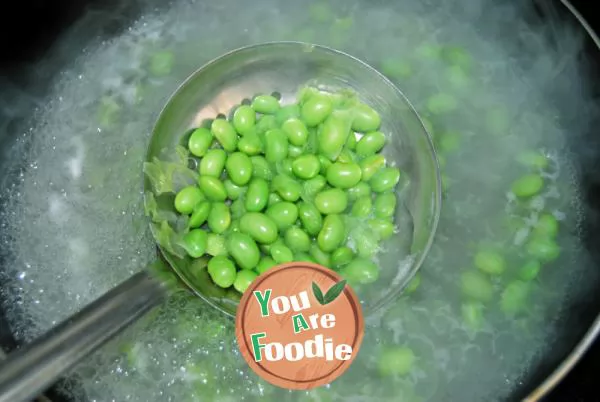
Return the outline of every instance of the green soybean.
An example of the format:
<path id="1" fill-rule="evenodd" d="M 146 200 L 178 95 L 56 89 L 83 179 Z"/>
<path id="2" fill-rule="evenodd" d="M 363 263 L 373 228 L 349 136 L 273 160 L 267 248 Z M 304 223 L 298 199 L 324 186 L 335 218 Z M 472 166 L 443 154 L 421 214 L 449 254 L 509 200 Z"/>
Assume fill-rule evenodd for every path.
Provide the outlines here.
<path id="1" fill-rule="evenodd" d="M 274 97 L 270 95 L 259 95 L 254 98 L 251 105 L 253 110 L 258 113 L 267 114 L 274 114 L 279 110 L 280 106 L 279 101 Z"/>
<path id="2" fill-rule="evenodd" d="M 188 186 L 179 191 L 175 197 L 174 204 L 175 210 L 181 214 L 187 215 L 192 213 L 195 207 L 198 203 L 204 199 L 204 195 L 198 187 L 194 186 Z"/>
<path id="3" fill-rule="evenodd" d="M 308 234 L 312 236 L 316 236 L 320 232 L 323 223 L 323 219 L 318 209 L 312 204 L 304 202 L 298 203 L 298 211 L 300 220 L 302 225 Z"/>
<path id="4" fill-rule="evenodd" d="M 230 206 L 230 208 L 231 214 L 233 219 L 238 219 L 242 217 L 247 211 L 245 207 L 245 205 L 244 200 L 240 199 L 233 201 Z"/>
<path id="5" fill-rule="evenodd" d="M 528 243 L 526 247 L 527 251 L 530 256 L 539 260 L 543 262 L 550 262 L 555 260 L 560 254 L 560 248 L 554 240 L 549 238 L 545 236 L 533 236 Z"/>
<path id="6" fill-rule="evenodd" d="M 326 96 L 319 94 L 317 94 L 310 97 L 301 107 L 301 117 L 308 127 L 314 127 L 321 123 L 331 114 L 333 107 L 331 100 Z"/>
<path id="7" fill-rule="evenodd" d="M 308 129 L 305 123 L 299 119 L 295 118 L 291 118 L 286 121 L 282 124 L 281 128 L 287 136 L 289 143 L 295 146 L 301 146 L 305 145 L 308 139 Z"/>
<path id="8" fill-rule="evenodd" d="M 199 157 L 203 157 L 206 153 L 210 147 L 213 141 L 213 134 L 207 128 L 201 127 L 193 131 L 188 141 L 188 148 L 193 155 Z"/>
<path id="9" fill-rule="evenodd" d="M 323 124 L 320 129 L 317 137 L 318 141 L 318 146 L 320 153 L 332 161 L 336 160 L 340 154 L 350 134 L 351 120 L 344 114 L 335 112 L 328 117 Z"/>
<path id="10" fill-rule="evenodd" d="M 292 104 L 290 105 L 282 106 L 276 114 L 275 116 L 278 124 L 282 125 L 288 120 L 294 118 L 298 118 L 300 115 L 300 106 L 297 104 Z"/>
<path id="11" fill-rule="evenodd" d="M 293 159 L 297 158 L 303 155 L 305 151 L 306 150 L 302 147 L 299 147 L 291 145 L 288 148 L 288 156 Z"/>
<path id="12" fill-rule="evenodd" d="M 256 121 L 256 113 L 254 109 L 247 105 L 240 105 L 236 110 L 233 115 L 233 125 L 236 130 L 240 135 L 244 135 L 249 132 L 254 128 Z"/>
<path id="13" fill-rule="evenodd" d="M 369 259 L 358 257 L 340 270 L 340 274 L 352 284 L 367 284 L 375 282 L 379 276 L 379 267 Z"/>
<path id="14" fill-rule="evenodd" d="M 325 188 L 327 184 L 325 177 L 321 175 L 318 175 L 313 178 L 305 181 L 303 187 L 304 195 L 311 200 L 313 199 L 315 195 Z"/>
<path id="15" fill-rule="evenodd" d="M 237 273 L 233 286 L 239 293 L 244 293 L 246 290 L 257 277 L 258 275 L 252 270 L 245 269 L 238 272 Z"/>
<path id="16" fill-rule="evenodd" d="M 200 188 L 209 200 L 214 201 L 224 201 L 227 197 L 227 192 L 223 183 L 218 179 L 214 177 L 210 176 L 200 176 L 198 183 Z"/>
<path id="17" fill-rule="evenodd" d="M 466 326 L 472 331 L 476 331 L 480 330 L 483 324 L 483 304 L 476 302 L 468 302 L 462 304 L 461 309 L 461 314 Z"/>
<path id="18" fill-rule="evenodd" d="M 258 120 L 255 127 L 255 132 L 259 135 L 261 135 L 265 133 L 270 130 L 278 128 L 278 126 L 277 121 L 275 117 L 271 115 L 262 115 Z"/>
<path id="19" fill-rule="evenodd" d="M 412 350 L 407 347 L 390 347 L 392 348 L 387 348 L 380 354 L 377 366 L 380 376 L 406 375 L 411 371 L 415 361 L 415 356 Z"/>
<path id="20" fill-rule="evenodd" d="M 324 175 L 329 167 L 332 163 L 326 156 L 322 155 L 318 155 L 318 158 L 321 166 L 320 173 Z"/>
<path id="21" fill-rule="evenodd" d="M 282 202 L 284 200 L 276 193 L 270 193 L 269 196 L 268 200 L 267 207 L 269 207 L 275 204 Z"/>
<path id="22" fill-rule="evenodd" d="M 358 141 L 355 134 L 351 132 L 345 144 L 345 149 L 352 151 L 355 151 Z"/>
<path id="23" fill-rule="evenodd" d="M 292 168 L 293 174 L 297 177 L 301 179 L 306 180 L 313 178 L 319 174 L 321 166 L 318 157 L 314 155 L 309 154 L 307 155 L 303 155 L 295 159 L 292 164 Z"/>
<path id="24" fill-rule="evenodd" d="M 227 255 L 227 251 L 225 243 L 225 239 L 224 236 L 212 233 L 208 234 L 207 242 L 206 253 L 212 256 L 220 256 Z"/>
<path id="25" fill-rule="evenodd" d="M 228 198 L 232 200 L 236 200 L 242 196 L 246 190 L 246 188 L 238 185 L 234 183 L 231 179 L 226 179 L 223 183 L 227 192 L 227 194 Z"/>
<path id="26" fill-rule="evenodd" d="M 530 167 L 541 169 L 546 169 L 548 166 L 548 158 L 542 153 L 538 151 L 525 151 L 518 155 L 516 159 L 521 164 Z"/>
<path id="27" fill-rule="evenodd" d="M 294 254 L 295 261 L 302 262 L 304 262 L 317 263 L 314 258 L 307 253 L 303 252 L 299 252 Z"/>
<path id="28" fill-rule="evenodd" d="M 192 213 L 188 222 L 188 227 L 194 229 L 192 228 L 197 228 L 201 226 L 205 222 L 208 217 L 212 205 L 211 202 L 205 200 L 198 203 L 194 209 Z"/>
<path id="29" fill-rule="evenodd" d="M 236 150 L 237 146 L 237 134 L 232 124 L 226 120 L 222 119 L 215 119 L 211 125 L 211 131 L 214 136 L 221 145 L 226 152 L 232 152 Z"/>
<path id="30" fill-rule="evenodd" d="M 477 252 L 474 258 L 474 263 L 477 268 L 483 272 L 493 276 L 497 276 L 502 274 L 505 270 L 505 261 L 503 257 L 498 253 L 494 251 L 486 250 L 481 251 Z"/>
<path id="31" fill-rule="evenodd" d="M 213 233 L 220 234 L 224 233 L 228 229 L 231 224 L 231 214 L 229 208 L 226 204 L 222 203 L 213 203 L 207 220 L 208 226 Z"/>
<path id="32" fill-rule="evenodd" d="M 392 190 L 398 183 L 400 178 L 400 173 L 399 169 L 387 167 L 379 170 L 372 177 L 369 182 L 371 186 L 373 192 L 380 193 Z"/>
<path id="33" fill-rule="evenodd" d="M 207 266 L 208 272 L 210 276 L 214 283 L 223 288 L 227 288 L 233 285 L 236 277 L 236 269 L 235 265 L 229 258 L 222 256 L 216 256 L 209 261 Z"/>
<path id="34" fill-rule="evenodd" d="M 543 179 L 540 175 L 534 174 L 528 174 L 514 181 L 511 187 L 512 191 L 517 197 L 526 198 L 533 196 L 539 193 L 542 189 L 544 185 Z"/>
<path id="35" fill-rule="evenodd" d="M 374 206 L 374 213 L 376 217 L 384 219 L 386 218 L 390 218 L 394 215 L 396 207 L 397 201 L 395 194 L 391 193 L 387 193 L 383 194 L 379 194 L 375 199 Z"/>
<path id="36" fill-rule="evenodd" d="M 350 163 L 341 163 L 335 162 L 327 170 L 326 179 L 333 186 L 342 189 L 347 189 L 354 186 L 360 182 L 362 175 L 361 169 L 358 164 Z"/>
<path id="37" fill-rule="evenodd" d="M 281 202 L 274 204 L 267 209 L 266 214 L 268 216 L 275 222 L 278 228 L 282 231 L 293 225 L 297 221 L 298 217 L 298 208 L 295 204 L 288 202 Z"/>
<path id="38" fill-rule="evenodd" d="M 512 282 L 506 287 L 502 293 L 500 303 L 501 310 L 507 315 L 511 316 L 521 312 L 526 308 L 530 288 L 528 283 L 518 280 Z"/>
<path id="39" fill-rule="evenodd" d="M 343 191 L 336 188 L 323 191 L 317 194 L 314 201 L 315 205 L 320 212 L 325 215 L 332 214 L 340 214 L 347 208 L 348 204 L 348 198 L 347 194 Z"/>
<path id="40" fill-rule="evenodd" d="M 269 197 L 269 186 L 267 181 L 262 178 L 256 177 L 251 180 L 248 186 L 248 189 L 245 198 L 245 207 L 247 211 L 252 212 L 258 212 L 263 210 L 267 205 Z"/>
<path id="41" fill-rule="evenodd" d="M 236 233 L 232 233 L 228 238 L 226 243 L 228 252 L 234 259 L 239 267 L 243 269 L 254 269 L 260 260 L 260 251 L 255 241 L 248 234 L 238 232 Z"/>
<path id="42" fill-rule="evenodd" d="M 328 215 L 324 218 L 322 228 L 317 237 L 317 243 L 322 250 L 326 252 L 332 252 L 342 244 L 345 239 L 345 226 L 344 221 L 339 215 L 334 214 Z"/>
<path id="43" fill-rule="evenodd" d="M 331 263 L 330 254 L 327 253 L 320 249 L 318 245 L 313 243 L 311 246 L 309 253 L 311 257 L 315 260 L 316 263 L 325 267 L 330 267 Z"/>
<path id="44" fill-rule="evenodd" d="M 226 170 L 229 177 L 233 183 L 239 186 L 245 186 L 250 180 L 252 176 L 253 167 L 250 158 L 246 154 L 239 152 L 235 152 L 230 154 L 226 162 Z"/>
<path id="45" fill-rule="evenodd" d="M 354 252 L 348 246 L 344 246 L 339 248 L 332 252 L 331 257 L 331 263 L 334 268 L 339 268 L 350 263 L 355 257 Z"/>
<path id="46" fill-rule="evenodd" d="M 278 228 L 275 222 L 271 218 L 264 214 L 256 212 L 248 212 L 241 217 L 240 222 L 240 231 L 251 236 L 255 240 L 263 244 L 270 244 L 276 241 L 278 237 Z"/>
<path id="47" fill-rule="evenodd" d="M 276 244 L 271 247 L 270 252 L 271 256 L 276 263 L 281 264 L 291 262 L 295 259 L 292 251 L 286 246 L 282 244 Z"/>
<path id="48" fill-rule="evenodd" d="M 354 109 L 354 118 L 352 124 L 352 129 L 355 131 L 365 133 L 376 130 L 380 127 L 381 122 L 381 118 L 379 114 L 373 109 L 369 106 L 365 104 L 358 104 Z"/>
<path id="49" fill-rule="evenodd" d="M 273 176 L 273 173 L 270 165 L 266 158 L 262 156 L 252 156 L 250 158 L 253 168 L 253 176 L 259 178 L 266 180 L 271 180 Z"/>
<path id="50" fill-rule="evenodd" d="M 238 142 L 238 150 L 243 153 L 249 156 L 253 156 L 261 154 L 263 151 L 263 145 L 261 140 L 259 136 L 254 132 L 250 131 L 245 134 Z"/>
<path id="51" fill-rule="evenodd" d="M 183 238 L 183 244 L 185 249 L 189 256 L 193 258 L 199 258 L 204 255 L 206 249 L 208 234 L 204 230 L 198 229 L 194 229 L 187 233 Z"/>
<path id="52" fill-rule="evenodd" d="M 262 257 L 260 261 L 256 268 L 257 273 L 260 275 L 267 271 L 271 268 L 277 265 L 277 263 L 270 257 Z"/>
<path id="53" fill-rule="evenodd" d="M 365 217 L 371 214 L 373 208 L 371 196 L 363 196 L 356 200 L 352 207 L 351 214 L 357 217 Z"/>
<path id="54" fill-rule="evenodd" d="M 205 176 L 210 176 L 218 178 L 222 175 L 227 159 L 227 155 L 225 151 L 221 149 L 210 149 L 205 155 L 200 162 L 199 171 L 200 175 Z"/>
<path id="55" fill-rule="evenodd" d="M 416 273 L 414 277 L 410 280 L 405 289 L 405 292 L 408 294 L 414 293 L 418 288 L 421 282 L 421 277 L 419 273 Z"/>
<path id="56" fill-rule="evenodd" d="M 461 290 L 464 295 L 471 299 L 484 302 L 489 302 L 493 296 L 493 287 L 488 278 L 479 272 L 475 271 L 465 271 L 461 276 Z"/>
<path id="57" fill-rule="evenodd" d="M 380 219 L 370 219 L 367 223 L 372 231 L 376 234 L 379 239 L 384 240 L 390 238 L 394 233 L 395 228 L 393 223 L 388 220 Z"/>
<path id="58" fill-rule="evenodd" d="M 536 278 L 541 268 L 541 263 L 536 260 L 530 260 L 521 267 L 519 271 L 519 278 L 525 281 L 530 281 Z"/>
<path id="59" fill-rule="evenodd" d="M 293 173 L 292 160 L 288 158 L 276 163 L 276 168 L 277 172 L 281 175 L 288 176 L 293 176 Z"/>
<path id="60" fill-rule="evenodd" d="M 356 154 L 362 157 L 370 156 L 377 153 L 384 147 L 386 139 L 384 134 L 378 131 L 374 131 L 365 135 L 360 139 L 356 145 Z"/>
<path id="61" fill-rule="evenodd" d="M 312 242 L 311 239 L 307 233 L 298 227 L 292 226 L 287 229 L 285 233 L 285 244 L 294 252 L 305 252 L 309 251 Z"/>
<path id="62" fill-rule="evenodd" d="M 358 158 L 357 158 L 356 154 L 349 150 L 345 148 L 343 148 L 339 155 L 337 159 L 337 162 L 344 164 L 352 164 L 356 162 Z"/>
<path id="63" fill-rule="evenodd" d="M 273 180 L 272 186 L 273 190 L 279 194 L 283 200 L 293 202 L 297 201 L 300 197 L 302 190 L 302 186 L 298 182 L 291 178 L 287 176 L 283 175 L 277 175 Z"/>
<path id="64" fill-rule="evenodd" d="M 347 190 L 348 199 L 354 201 L 362 197 L 369 196 L 371 195 L 371 189 L 368 183 L 360 181 L 356 186 L 355 186 Z M 363 180 L 364 178 L 364 169 L 363 171 Z"/>
<path id="65" fill-rule="evenodd" d="M 265 157 L 268 162 L 274 163 L 279 162 L 283 160 L 287 157 L 288 153 L 288 142 L 287 137 L 283 131 L 279 129 L 273 129 L 265 132 Z"/>
<path id="66" fill-rule="evenodd" d="M 555 238 L 558 234 L 559 226 L 558 222 L 555 217 L 551 214 L 544 214 L 540 216 L 538 221 L 533 230 L 534 234 L 551 238 Z"/>
<path id="67" fill-rule="evenodd" d="M 451 95 L 444 93 L 439 93 L 430 97 L 426 102 L 426 106 L 429 111 L 433 114 L 443 114 L 451 112 L 457 109 L 458 103 L 456 99 Z"/>
<path id="68" fill-rule="evenodd" d="M 385 166 L 385 156 L 378 154 L 376 155 L 368 156 L 358 163 L 361 169 L 362 175 L 362 181 L 369 181 L 379 170 Z"/>

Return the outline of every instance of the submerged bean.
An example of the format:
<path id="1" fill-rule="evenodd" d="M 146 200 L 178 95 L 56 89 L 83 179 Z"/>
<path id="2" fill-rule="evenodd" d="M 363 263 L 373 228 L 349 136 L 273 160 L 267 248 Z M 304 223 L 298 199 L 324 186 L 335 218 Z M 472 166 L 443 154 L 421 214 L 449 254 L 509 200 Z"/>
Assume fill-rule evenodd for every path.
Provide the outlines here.
<path id="1" fill-rule="evenodd" d="M 210 147 L 213 141 L 213 134 L 206 128 L 202 127 L 193 131 L 188 141 L 188 148 L 191 154 L 198 157 L 203 157 L 206 153 Z"/>
<path id="2" fill-rule="evenodd" d="M 240 135 L 244 135 L 249 132 L 254 128 L 256 121 L 256 113 L 254 109 L 247 105 L 240 105 L 236 110 L 233 115 L 233 125 L 234 127 Z"/>
<path id="3" fill-rule="evenodd" d="M 397 201 L 395 194 L 391 193 L 386 193 L 384 194 L 380 194 L 375 198 L 374 207 L 374 213 L 376 217 L 384 219 L 389 218 L 393 216 L 395 212 Z"/>
<path id="4" fill-rule="evenodd" d="M 367 284 L 375 282 L 379 276 L 379 267 L 369 259 L 358 257 L 340 270 L 340 274 L 352 284 Z"/>
<path id="5" fill-rule="evenodd" d="M 493 298 L 493 289 L 492 284 L 486 276 L 476 271 L 465 271 L 461 277 L 461 289 L 464 295 L 477 301 L 488 302 Z"/>
<path id="6" fill-rule="evenodd" d="M 529 255 L 541 261 L 546 262 L 550 262 L 555 260 L 560 254 L 560 248 L 557 243 L 553 240 L 544 236 L 533 236 L 531 240 L 527 243 L 527 251 Z"/>
<path id="7" fill-rule="evenodd" d="M 365 217 L 371 214 L 373 207 L 372 203 L 371 196 L 363 196 L 356 200 L 352 208 L 351 215 L 358 217 Z"/>
<path id="8" fill-rule="evenodd" d="M 391 221 L 382 219 L 371 219 L 367 222 L 372 231 L 377 235 L 379 239 L 383 240 L 387 239 L 393 235 L 395 229 L 394 225 Z"/>
<path id="9" fill-rule="evenodd" d="M 336 249 L 331 255 L 331 263 L 334 268 L 339 268 L 351 262 L 354 258 L 354 252 L 348 247 L 344 246 Z"/>
<path id="10" fill-rule="evenodd" d="M 542 189 L 544 185 L 543 179 L 540 175 L 534 174 L 530 174 L 521 177 L 514 182 L 513 183 L 511 188 L 514 194 L 518 197 L 525 198 L 530 197 L 539 193 Z"/>
<path id="11" fill-rule="evenodd" d="M 322 214 L 338 214 L 343 212 L 347 208 L 348 204 L 348 198 L 345 192 L 336 188 L 323 191 L 317 194 L 314 201 L 317 208 Z"/>
<path id="12" fill-rule="evenodd" d="M 224 150 L 228 152 L 232 152 L 236 150 L 237 146 L 237 134 L 232 124 L 226 120 L 222 119 L 215 119 L 211 125 L 211 131 L 216 139 L 220 143 Z"/>
<path id="13" fill-rule="evenodd" d="M 505 261 L 503 257 L 498 253 L 493 251 L 485 250 L 484 251 L 480 251 L 475 255 L 474 262 L 476 267 L 483 272 L 494 276 L 501 275 L 505 270 Z"/>
<path id="14" fill-rule="evenodd" d="M 327 180 L 332 186 L 343 189 L 351 188 L 360 182 L 362 174 L 359 165 L 352 163 L 339 163 L 337 162 L 328 167 L 326 176 Z"/>
<path id="15" fill-rule="evenodd" d="M 258 212 L 264 209 L 267 205 L 269 197 L 269 186 L 267 181 L 259 177 L 255 177 L 250 181 L 246 195 L 245 200 L 245 207 L 247 211 L 252 212 Z"/>
<path id="16" fill-rule="evenodd" d="M 232 182 L 239 186 L 245 186 L 250 180 L 252 176 L 253 167 L 250 158 L 246 154 L 239 152 L 235 152 L 230 154 L 226 162 L 226 168 L 228 175 Z"/>
<path id="17" fill-rule="evenodd" d="M 260 260 L 260 252 L 256 243 L 249 235 L 238 232 L 236 233 L 232 233 L 227 240 L 227 251 L 234 259 L 239 266 L 243 269 L 254 269 Z"/>
<path id="18" fill-rule="evenodd" d="M 360 139 L 356 145 L 356 154 L 363 157 L 369 156 L 377 153 L 384 147 L 386 139 L 384 134 L 378 131 L 374 131 L 376 132 L 371 132 L 365 135 Z"/>
<path id="19" fill-rule="evenodd" d="M 224 233 L 229 227 L 231 223 L 231 214 L 229 208 L 226 204 L 222 203 L 214 203 L 211 208 L 207 221 L 210 229 L 213 233 L 220 234 Z"/>
<path id="20" fill-rule="evenodd" d="M 536 278 L 541 268 L 541 263 L 535 260 L 530 260 L 521 267 L 519 271 L 519 278 L 525 281 L 530 281 Z"/>
<path id="21" fill-rule="evenodd" d="M 195 207 L 198 203 L 204 199 L 204 195 L 198 187 L 194 186 L 188 186 L 179 191 L 175 197 L 174 204 L 175 210 L 181 214 L 187 215 L 192 213 Z"/>
<path id="22" fill-rule="evenodd" d="M 258 113 L 267 114 L 274 114 L 279 110 L 280 106 L 279 101 L 274 97 L 270 95 L 259 95 L 254 98 L 251 105 L 252 109 Z"/>
<path id="23" fill-rule="evenodd" d="M 557 236 L 559 229 L 559 224 L 556 218 L 551 214 L 542 214 L 539 219 L 533 230 L 536 235 L 545 236 L 550 238 L 554 238 Z"/>
<path id="24" fill-rule="evenodd" d="M 222 175 L 227 159 L 227 155 L 225 151 L 221 149 L 210 149 L 200 161 L 199 171 L 200 175 L 205 176 L 210 176 L 218 178 Z"/>
<path id="25" fill-rule="evenodd" d="M 312 236 L 316 236 L 319 232 L 321 230 L 323 219 L 320 213 L 317 208 L 313 205 L 305 202 L 298 203 L 298 211 L 300 220 L 306 232 Z"/>
<path id="26" fill-rule="evenodd" d="M 418 288 L 421 282 L 421 275 L 417 272 L 414 277 L 410 280 L 405 289 L 406 294 L 410 294 L 415 292 Z"/>
<path id="27" fill-rule="evenodd" d="M 413 366 L 415 359 L 413 351 L 407 347 L 391 347 L 384 350 L 380 355 L 378 362 L 378 371 L 381 376 L 405 375 L 410 372 Z"/>
<path id="28" fill-rule="evenodd" d="M 357 185 L 353 187 L 348 189 L 347 192 L 348 198 L 353 201 L 358 199 L 362 197 L 369 196 L 371 195 L 371 189 L 368 183 L 360 181 Z M 363 180 L 364 178 L 364 169 L 363 171 Z"/>
<path id="29" fill-rule="evenodd" d="M 529 284 L 525 282 L 516 280 L 510 283 L 502 293 L 500 304 L 502 311 L 506 314 L 510 316 L 514 315 L 524 310 L 527 306 L 527 301 L 529 293 Z"/>
<path id="30" fill-rule="evenodd" d="M 240 231 L 251 236 L 252 238 L 260 243 L 266 244 L 270 244 L 276 241 L 278 237 L 278 228 L 275 222 L 271 218 L 264 214 L 255 212 L 248 212 L 241 217 L 240 222 Z"/>

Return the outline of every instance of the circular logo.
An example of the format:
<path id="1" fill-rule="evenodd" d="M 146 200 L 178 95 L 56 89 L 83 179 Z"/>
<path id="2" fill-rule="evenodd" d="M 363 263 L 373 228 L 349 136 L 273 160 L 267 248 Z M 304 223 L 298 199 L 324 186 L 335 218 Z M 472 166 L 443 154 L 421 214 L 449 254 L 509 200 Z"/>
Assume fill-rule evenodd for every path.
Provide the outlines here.
<path id="1" fill-rule="evenodd" d="M 237 310 L 236 319 L 236 336 L 242 355 L 252 369 L 261 377 L 272 384 L 282 388 L 302 390 L 310 389 L 330 383 L 341 375 L 349 366 L 357 354 L 363 338 L 364 324 L 360 303 L 354 292 L 336 272 L 316 264 L 304 262 L 295 262 L 274 267 L 257 278 L 244 293 Z"/>

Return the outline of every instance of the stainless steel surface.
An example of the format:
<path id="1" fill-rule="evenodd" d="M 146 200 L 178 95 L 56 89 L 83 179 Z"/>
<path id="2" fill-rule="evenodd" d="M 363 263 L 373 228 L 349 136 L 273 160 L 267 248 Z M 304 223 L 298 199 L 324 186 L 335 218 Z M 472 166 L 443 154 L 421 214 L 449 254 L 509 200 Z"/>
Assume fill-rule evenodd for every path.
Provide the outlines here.
<path id="1" fill-rule="evenodd" d="M 257 94 L 279 92 L 282 104 L 294 103 L 298 91 L 305 86 L 314 86 L 326 91 L 349 89 L 355 91 L 363 101 L 375 108 L 382 116 L 381 131 L 389 137 L 384 152 L 387 160 L 400 168 L 404 176 L 405 186 L 399 190 L 396 220 L 400 230 L 389 241 L 385 254 L 379 256 L 382 275 L 377 283 L 370 284 L 368 290 L 382 290 L 377 294 L 370 294 L 364 298 L 359 289 L 359 295 L 364 301 L 363 308 L 366 314 L 385 305 L 400 293 L 420 267 L 432 243 L 439 218 L 441 203 L 441 183 L 436 156 L 430 137 L 413 107 L 399 89 L 373 68 L 352 56 L 326 47 L 297 42 L 275 42 L 249 46 L 235 50 L 210 62 L 191 75 L 172 96 L 161 113 L 153 132 L 147 159 L 174 160 L 176 146 L 184 143 L 191 129 L 203 125 L 220 114 L 228 115 L 232 108 L 244 101 L 249 101 Z M 183 280 L 200 296 L 225 313 L 234 316 L 237 301 L 231 294 L 217 287 L 198 268 L 190 269 L 191 259 L 178 257 L 161 248 L 162 253 Z M 172 211 L 173 195 L 155 195 L 160 209 Z M 146 191 L 152 186 L 146 181 Z"/>
<path id="2" fill-rule="evenodd" d="M 32 400 L 54 382 L 66 371 L 158 304 L 162 300 L 166 293 L 162 285 L 143 270 L 113 289 L 69 319 L 59 325 L 43 336 L 19 350 L 8 355 L 6 359 L 0 363 L 0 402 L 18 402 Z"/>

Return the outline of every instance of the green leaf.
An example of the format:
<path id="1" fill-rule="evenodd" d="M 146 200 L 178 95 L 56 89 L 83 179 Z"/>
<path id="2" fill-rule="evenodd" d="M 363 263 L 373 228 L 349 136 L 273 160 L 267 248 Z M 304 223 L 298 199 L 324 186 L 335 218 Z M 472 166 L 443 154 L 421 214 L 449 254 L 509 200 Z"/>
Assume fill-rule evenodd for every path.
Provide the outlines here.
<path id="1" fill-rule="evenodd" d="M 324 305 L 324 299 L 323 294 L 321 290 L 315 282 L 312 282 L 312 287 L 313 293 L 318 302 L 322 305 Z"/>
<path id="2" fill-rule="evenodd" d="M 321 304 L 328 304 L 332 302 L 341 294 L 344 289 L 346 284 L 346 280 L 342 280 L 331 287 L 327 292 L 324 297 L 324 303 Z"/>

